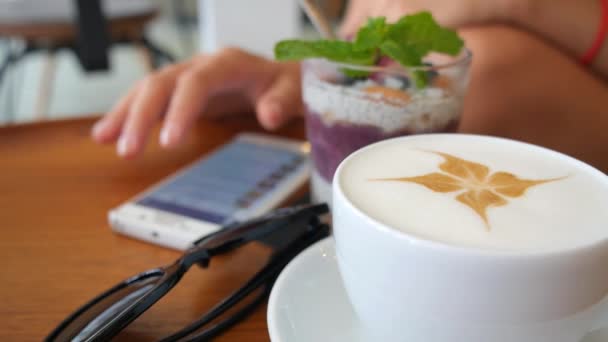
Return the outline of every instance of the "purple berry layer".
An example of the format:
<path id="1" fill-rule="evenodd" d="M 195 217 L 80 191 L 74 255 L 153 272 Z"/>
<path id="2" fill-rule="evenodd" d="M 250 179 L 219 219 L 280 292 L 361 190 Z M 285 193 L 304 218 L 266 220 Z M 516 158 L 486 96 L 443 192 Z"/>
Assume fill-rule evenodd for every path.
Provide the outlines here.
<path id="1" fill-rule="evenodd" d="M 341 161 L 353 152 L 365 146 L 381 140 L 413 134 L 426 133 L 456 132 L 458 124 L 457 120 L 451 122 L 442 128 L 421 132 L 414 132 L 405 128 L 395 130 L 389 133 L 385 133 L 382 129 L 369 125 L 353 124 L 341 121 L 337 121 L 330 126 L 325 124 L 322 120 L 319 114 L 308 110 L 306 115 L 307 137 L 311 145 L 311 152 L 314 163 L 316 169 L 326 181 L 331 182 L 334 174 Z"/>

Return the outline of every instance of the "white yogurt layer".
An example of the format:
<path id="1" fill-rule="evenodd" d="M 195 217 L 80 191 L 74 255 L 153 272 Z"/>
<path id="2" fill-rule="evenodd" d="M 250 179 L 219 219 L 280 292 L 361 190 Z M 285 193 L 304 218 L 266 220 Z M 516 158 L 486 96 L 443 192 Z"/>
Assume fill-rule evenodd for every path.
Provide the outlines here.
<path id="1" fill-rule="evenodd" d="M 369 94 L 360 89 L 379 84 L 371 80 L 367 80 L 351 87 L 322 81 L 312 74 L 305 74 L 303 86 L 303 100 L 309 110 L 319 114 L 325 124 L 330 125 L 336 122 L 346 122 L 355 124 L 376 126 L 386 133 L 402 130 L 407 130 L 415 133 L 441 130 L 461 115 L 463 96 L 449 93 L 440 88 L 432 87 L 421 90 L 407 91 L 411 98 L 407 103 L 389 103 L 383 100 L 381 94 Z"/>

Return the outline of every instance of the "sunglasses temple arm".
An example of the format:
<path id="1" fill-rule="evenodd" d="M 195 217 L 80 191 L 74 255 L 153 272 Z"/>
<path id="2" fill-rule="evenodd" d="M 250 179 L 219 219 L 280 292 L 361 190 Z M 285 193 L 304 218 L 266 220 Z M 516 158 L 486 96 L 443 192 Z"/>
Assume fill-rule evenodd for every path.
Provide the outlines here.
<path id="1" fill-rule="evenodd" d="M 198 320 L 187 327 L 176 333 L 161 340 L 161 342 L 170 342 L 177 341 L 187 336 L 218 317 L 242 300 L 259 287 L 265 284 L 270 288 L 276 278 L 282 269 L 297 255 L 307 247 L 325 237 L 329 236 L 329 227 L 325 224 L 319 224 L 315 229 L 304 234 L 276 253 L 265 267 L 254 275 L 246 284 L 212 309 Z M 222 322 L 217 324 L 218 333 L 231 326 L 239 321 L 247 315 L 245 313 L 241 318 L 237 319 L 229 318 Z M 215 325 L 202 334 L 208 334 L 215 330 Z M 249 306 L 253 306 L 257 299 L 249 305 L 240 311 L 246 311 Z M 232 323 L 226 325 L 222 324 L 229 321 Z M 239 311 L 235 316 L 241 316 Z"/>
<path id="2" fill-rule="evenodd" d="M 292 207 L 278 209 L 262 217 L 248 221 L 227 226 L 217 232 L 207 236 L 195 242 L 194 247 L 189 250 L 188 254 L 197 252 L 202 249 L 207 250 L 210 256 L 219 254 L 230 251 L 248 242 L 262 238 L 272 233 L 281 228 L 297 224 L 309 222 L 312 220 L 318 220 L 320 215 L 327 213 L 330 210 L 326 204 L 318 205 L 307 205 Z"/>

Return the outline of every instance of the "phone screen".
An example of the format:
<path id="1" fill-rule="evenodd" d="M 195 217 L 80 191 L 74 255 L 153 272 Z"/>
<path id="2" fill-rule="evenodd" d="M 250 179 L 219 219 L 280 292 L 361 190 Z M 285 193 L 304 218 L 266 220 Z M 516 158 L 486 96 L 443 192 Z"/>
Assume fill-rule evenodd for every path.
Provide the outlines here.
<path id="1" fill-rule="evenodd" d="M 136 204 L 218 224 L 224 224 L 232 220 L 238 213 L 242 213 L 253 207 L 261 199 L 274 189 L 277 184 L 306 161 L 306 157 L 298 152 L 265 144 L 259 144 L 242 139 L 238 139 L 222 147 L 207 158 L 190 167 L 184 172 L 164 183 L 139 199 Z"/>

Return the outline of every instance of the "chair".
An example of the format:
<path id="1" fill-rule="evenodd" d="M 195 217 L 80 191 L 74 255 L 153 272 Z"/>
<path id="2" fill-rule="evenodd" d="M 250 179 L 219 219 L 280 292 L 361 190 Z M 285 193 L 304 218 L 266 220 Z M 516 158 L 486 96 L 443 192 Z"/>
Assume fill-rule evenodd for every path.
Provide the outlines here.
<path id="1" fill-rule="evenodd" d="M 151 42 L 145 34 L 145 26 L 158 15 L 158 8 L 148 0 L 67 0 L 9 0 L 0 2 L 0 38 L 3 38 L 8 51 L 3 62 L 0 63 L 0 86 L 4 86 L 6 94 L 6 113 L 13 113 L 12 103 L 16 95 L 11 92 L 17 92 L 16 80 L 10 80 L 11 68 L 33 52 L 44 51 L 47 55 L 42 71 L 40 86 L 35 107 L 35 119 L 45 119 L 51 99 L 55 68 L 55 53 L 60 49 L 69 49 L 75 53 L 85 71 L 96 71 L 109 69 L 108 51 L 111 46 L 118 44 L 134 44 L 138 49 L 148 70 L 152 70 L 164 62 L 171 62 L 175 59 L 168 53 Z"/>

